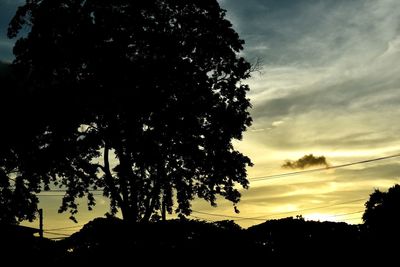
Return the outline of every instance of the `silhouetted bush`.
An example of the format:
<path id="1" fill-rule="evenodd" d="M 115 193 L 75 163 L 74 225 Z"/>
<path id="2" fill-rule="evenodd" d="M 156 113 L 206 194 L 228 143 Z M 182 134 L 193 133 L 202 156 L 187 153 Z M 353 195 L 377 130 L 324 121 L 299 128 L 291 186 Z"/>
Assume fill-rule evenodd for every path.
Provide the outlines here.
<path id="1" fill-rule="evenodd" d="M 392 256 L 398 253 L 398 244 L 400 237 L 400 185 L 397 184 L 390 188 L 389 188 L 387 192 L 383 192 L 377 189 L 371 194 L 369 199 L 365 204 L 366 209 L 363 215 L 364 224 L 363 226 L 364 232 L 363 237 L 365 241 L 367 250 L 373 253 L 387 256 L 390 255 Z"/>

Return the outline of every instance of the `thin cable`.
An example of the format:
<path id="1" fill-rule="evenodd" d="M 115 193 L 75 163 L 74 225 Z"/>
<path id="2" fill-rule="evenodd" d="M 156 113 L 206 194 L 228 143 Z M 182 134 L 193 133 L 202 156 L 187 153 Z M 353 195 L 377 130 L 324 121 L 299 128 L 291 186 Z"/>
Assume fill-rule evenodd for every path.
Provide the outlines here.
<path id="1" fill-rule="evenodd" d="M 201 214 L 214 216 L 219 217 L 223 217 L 228 218 L 226 217 L 240 219 L 245 219 L 245 217 L 236 216 L 226 215 L 211 213 L 204 212 L 193 210 L 192 211 L 192 212 Z"/>
<path id="2" fill-rule="evenodd" d="M 196 216 L 192 215 L 189 216 L 196 219 L 207 221 L 210 222 L 215 222 L 212 220 L 208 219 Z"/>
<path id="3" fill-rule="evenodd" d="M 82 225 L 79 225 L 67 227 L 56 228 L 46 229 L 46 231 L 53 231 L 58 230 L 71 229 L 81 227 L 85 226 L 83 225 L 85 224 L 80 224 Z"/>
<path id="4" fill-rule="evenodd" d="M 66 195 L 58 194 L 37 194 L 37 196 L 42 197 L 49 197 L 60 196 L 62 197 Z M 95 193 L 92 195 L 97 196 L 102 196 L 103 194 L 98 193 L 98 194 Z"/>
<path id="5" fill-rule="evenodd" d="M 65 192 L 68 190 L 64 189 L 51 189 L 47 190 L 43 190 L 42 192 Z M 101 189 L 96 189 L 91 190 L 87 190 L 90 192 L 103 192 L 103 190 Z"/>
<path id="6" fill-rule="evenodd" d="M 353 217 L 342 219 L 347 221 L 358 220 L 362 220 L 362 217 L 358 217 L 360 216 L 356 217 Z"/>
<path id="7" fill-rule="evenodd" d="M 348 215 L 355 214 L 359 213 L 364 212 L 363 210 L 361 211 L 351 212 L 347 213 L 331 215 L 329 216 L 330 218 L 334 217 L 338 217 Z M 215 222 L 215 220 L 212 220 L 201 217 L 196 216 L 192 215 L 189 216 L 194 218 L 206 221 Z M 361 219 L 358 215 L 357 217 L 345 218 L 341 219 L 344 220 L 352 220 Z M 239 220 L 235 220 L 233 221 L 237 221 Z"/>
<path id="8" fill-rule="evenodd" d="M 38 197 L 54 197 L 59 196 L 63 197 L 65 195 L 57 194 L 47 194 L 43 195 L 41 194 L 37 194 Z"/>
<path id="9" fill-rule="evenodd" d="M 273 217 L 279 215 L 294 213 L 298 213 L 300 212 L 312 210 L 324 208 L 336 206 L 346 204 L 368 200 L 365 198 L 362 198 L 353 200 L 343 202 L 327 205 L 315 207 L 307 208 L 299 210 L 283 212 L 273 214 L 269 215 L 259 216 L 247 218 L 250 219 L 258 219 L 264 217 Z"/>
<path id="10" fill-rule="evenodd" d="M 62 236 L 68 237 L 71 235 L 61 233 L 57 233 L 48 231 L 43 231 L 43 232 L 48 234 Z"/>
<path id="11" fill-rule="evenodd" d="M 320 168 L 307 170 L 292 172 L 265 176 L 251 177 L 249 179 L 250 182 L 255 182 L 259 181 L 277 179 L 284 178 L 288 176 L 290 176 L 307 173 L 317 172 L 327 170 L 340 168 L 361 164 L 377 161 L 379 161 L 393 158 L 400 157 L 400 154 L 396 154 L 388 156 L 382 157 L 360 161 L 349 163 L 338 165 Z"/>
<path id="12" fill-rule="evenodd" d="M 307 173 L 317 172 L 327 170 L 340 168 L 361 164 L 389 159 L 393 158 L 400 157 L 400 153 L 392 155 L 383 157 L 382 157 L 371 159 L 360 161 L 349 163 L 338 165 L 314 169 L 300 171 L 285 173 L 270 175 L 261 176 L 253 177 L 249 177 L 249 180 L 255 182 L 264 180 L 268 180 L 277 179 L 289 176 Z M 62 189 L 58 190 L 59 189 L 54 189 L 52 190 L 48 190 L 46 191 L 53 192 L 62 192 L 67 191 Z M 98 189 L 94 190 L 88 190 L 96 192 L 99 191 L 99 192 L 104 190 L 101 189 Z M 15 179 L 8 177 L 9 180 L 15 181 Z"/>
<path id="13" fill-rule="evenodd" d="M 329 207 L 331 207 L 345 204 L 352 203 L 364 200 L 366 200 L 366 198 L 359 198 L 361 199 L 357 199 L 349 201 L 338 203 L 327 205 L 309 208 L 299 210 L 283 212 L 279 213 L 263 215 L 254 217 L 246 217 L 227 215 L 219 214 L 203 212 L 194 210 L 191 211 L 193 212 L 201 214 L 219 217 L 232 218 L 237 220 L 234 221 L 247 220 L 260 220 L 264 221 L 268 219 L 270 219 L 270 217 L 274 217 L 278 215 L 288 214 L 293 213 L 299 213 L 305 211 L 324 208 Z"/>
<path id="14" fill-rule="evenodd" d="M 349 212 L 350 213 L 336 214 L 329 217 L 339 217 L 348 215 L 360 213 L 364 212 L 364 210 L 359 210 L 361 211 Z"/>

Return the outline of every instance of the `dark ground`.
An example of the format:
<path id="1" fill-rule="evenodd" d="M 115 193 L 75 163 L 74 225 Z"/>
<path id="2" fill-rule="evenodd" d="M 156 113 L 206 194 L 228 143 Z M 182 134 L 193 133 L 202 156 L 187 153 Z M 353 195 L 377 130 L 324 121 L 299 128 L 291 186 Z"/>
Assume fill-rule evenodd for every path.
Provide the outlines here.
<path id="1" fill-rule="evenodd" d="M 288 218 L 268 221 L 244 230 L 232 221 L 223 221 L 212 223 L 189 220 L 172 220 L 164 222 L 130 225 L 116 218 L 97 218 L 84 226 L 82 230 L 61 241 L 53 241 L 9 232 L 2 234 L 1 260 L 3 263 L 13 261 L 16 266 L 33 265 L 37 262 L 54 266 L 86 266 L 120 264 L 124 266 L 145 266 L 164 263 L 168 266 L 173 265 L 237 265 L 241 263 L 252 263 L 265 266 L 279 266 L 283 264 L 297 264 L 304 263 L 321 266 L 342 264 L 352 262 L 358 263 L 391 258 L 398 254 L 398 234 L 380 236 L 368 232 L 360 225 L 349 225 L 345 223 L 307 221 L 301 219 Z"/>

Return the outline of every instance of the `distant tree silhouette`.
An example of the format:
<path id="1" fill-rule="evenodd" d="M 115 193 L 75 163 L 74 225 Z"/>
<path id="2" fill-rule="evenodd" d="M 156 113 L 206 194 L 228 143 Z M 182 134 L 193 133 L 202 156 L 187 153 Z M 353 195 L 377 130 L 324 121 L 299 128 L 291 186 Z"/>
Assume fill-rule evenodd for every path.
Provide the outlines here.
<path id="1" fill-rule="evenodd" d="M 0 172 L 0 224 L 16 224 L 23 220 L 28 220 L 32 221 L 36 217 L 37 203 L 38 202 L 37 198 L 33 192 L 29 190 L 26 186 L 22 184 L 22 180 L 19 176 L 13 186 L 12 186 L 9 178 L 2 169 Z"/>
<path id="2" fill-rule="evenodd" d="M 276 256 L 281 262 L 298 262 L 299 259 L 307 259 L 309 264 L 315 262 L 320 263 L 320 258 L 329 258 L 331 262 L 342 261 L 353 257 L 358 259 L 359 253 L 359 230 L 357 225 L 349 225 L 343 222 L 330 222 L 308 221 L 301 217 L 294 218 L 289 217 L 275 220 L 269 220 L 263 223 L 249 227 L 247 231 L 257 246 L 260 255 L 262 251 L 263 253 L 269 255 L 272 260 Z"/>
<path id="3" fill-rule="evenodd" d="M 389 234 L 389 236 L 400 236 L 400 227 L 399 229 L 400 221 L 400 185 L 397 184 L 390 188 L 389 188 L 387 192 L 383 192 L 377 189 L 371 194 L 369 200 L 365 204 L 366 209 L 364 213 L 362 218 L 367 231 L 373 234 L 379 235 L 383 238 L 387 238 Z"/>
<path id="4" fill-rule="evenodd" d="M 108 217 L 110 218 L 97 218 L 87 224 L 79 231 L 59 243 L 61 248 L 66 252 L 64 258 L 60 258 L 61 263 L 71 262 L 90 263 L 101 263 L 109 260 L 120 263 L 132 261 L 133 252 L 137 255 L 152 255 L 148 261 L 161 263 L 167 260 L 178 260 L 182 262 L 194 260 L 198 263 L 230 262 L 236 262 L 238 257 L 227 255 L 226 251 L 242 251 L 251 245 L 243 229 L 231 222 L 226 221 L 221 224 L 211 223 L 195 220 L 182 219 L 163 221 L 152 223 L 139 223 L 132 225 L 120 219 Z M 221 226 L 223 224 L 230 227 Z"/>
<path id="5" fill-rule="evenodd" d="M 51 182 L 63 184 L 67 189 L 60 211 L 70 210 L 73 216 L 77 211 L 76 197 L 88 196 L 89 209 L 95 202 L 89 189 L 104 188 L 104 195 L 110 198 L 112 215 L 120 208 L 125 220 L 137 222 L 159 217 L 162 210 L 172 213 L 175 200 L 177 204 L 175 211 L 181 215 L 191 214 L 190 201 L 197 196 L 215 205 L 216 196 L 220 195 L 236 204 L 240 198 L 236 183 L 247 189 L 246 166 L 251 165 L 251 160 L 233 148 L 231 139 L 241 139 L 242 133 L 252 122 L 248 110 L 250 103 L 246 97 L 247 85 L 240 82 L 250 76 L 250 64 L 237 54 L 242 50 L 243 42 L 232 28 L 216 0 L 150 0 L 146 1 L 110 0 L 106 1 L 92 0 L 30 0 L 20 7 L 10 24 L 8 34 L 10 38 L 17 37 L 21 28 L 29 26 L 29 34 L 18 39 L 14 48 L 15 59 L 13 63 L 34 105 L 32 119 L 38 132 L 28 150 L 30 157 L 21 162 L 18 170 L 29 181 L 43 181 L 47 187 Z"/>

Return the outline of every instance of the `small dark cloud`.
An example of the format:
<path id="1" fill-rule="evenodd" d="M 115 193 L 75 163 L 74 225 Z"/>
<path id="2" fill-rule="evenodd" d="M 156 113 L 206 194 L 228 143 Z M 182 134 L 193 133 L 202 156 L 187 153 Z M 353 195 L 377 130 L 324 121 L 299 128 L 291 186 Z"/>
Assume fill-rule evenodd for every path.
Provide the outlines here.
<path id="1" fill-rule="evenodd" d="M 309 167 L 322 165 L 328 168 L 329 166 L 324 156 L 315 156 L 312 154 L 308 154 L 310 155 L 306 155 L 299 159 L 294 161 L 288 160 L 286 160 L 284 164 L 283 163 L 282 168 L 293 169 L 302 169 L 309 168 Z"/>

